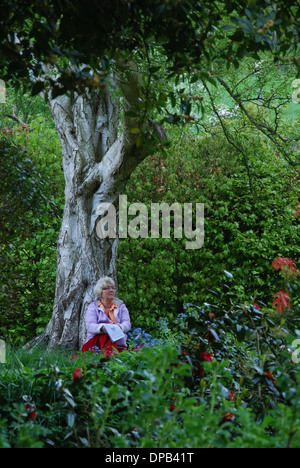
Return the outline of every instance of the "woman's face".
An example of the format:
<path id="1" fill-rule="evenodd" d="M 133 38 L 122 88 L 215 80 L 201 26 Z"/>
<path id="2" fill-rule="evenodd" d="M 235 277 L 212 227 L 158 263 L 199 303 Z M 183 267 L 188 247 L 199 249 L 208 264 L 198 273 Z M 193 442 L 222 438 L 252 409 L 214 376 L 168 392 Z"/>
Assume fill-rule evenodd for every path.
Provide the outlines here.
<path id="1" fill-rule="evenodd" d="M 102 290 L 102 296 L 101 296 L 104 301 L 107 299 L 109 300 L 113 299 L 115 294 L 115 290 L 114 286 L 110 283 L 106 283 L 106 285 Z"/>

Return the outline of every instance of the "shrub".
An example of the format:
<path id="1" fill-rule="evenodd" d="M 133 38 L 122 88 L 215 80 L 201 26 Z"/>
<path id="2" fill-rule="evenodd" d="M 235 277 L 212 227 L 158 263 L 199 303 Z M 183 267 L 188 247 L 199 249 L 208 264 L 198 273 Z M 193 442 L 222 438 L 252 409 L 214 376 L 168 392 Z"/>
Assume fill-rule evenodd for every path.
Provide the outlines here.
<path id="1" fill-rule="evenodd" d="M 231 271 L 235 276 L 234 292 L 241 302 L 254 294 L 254 302 L 258 299 L 268 304 L 270 300 L 269 291 L 277 291 L 279 287 L 279 278 L 273 275 L 269 259 L 282 256 L 295 258 L 297 263 L 299 250 L 298 244 L 299 228 L 294 212 L 300 195 L 297 191 L 298 173 L 288 166 L 265 141 L 256 137 L 248 151 L 248 168 L 243 164 L 238 153 L 227 143 L 224 137 L 195 137 L 184 132 L 180 138 L 177 134 L 173 145 L 166 155 L 155 155 L 143 163 L 132 176 L 127 188 L 128 203 L 141 202 L 147 205 L 149 216 L 151 212 L 151 203 L 192 203 L 195 211 L 195 203 L 205 203 L 205 233 L 204 246 L 198 250 L 185 250 L 185 239 L 174 239 L 171 229 L 171 239 L 136 239 L 130 238 L 120 241 L 118 270 L 121 297 L 127 304 L 137 326 L 154 332 L 160 317 L 167 319 L 175 328 L 176 317 L 183 311 L 184 304 L 210 302 L 214 296 L 210 291 L 221 291 L 218 282 L 223 269 Z M 248 171 L 251 166 L 251 185 Z M 253 145 L 256 153 L 250 153 Z"/>
<path id="2" fill-rule="evenodd" d="M 86 354 L 70 360 L 70 356 L 38 350 L 30 355 L 10 350 L 7 368 L 1 367 L 0 396 L 1 401 L 0 418 L 0 447 L 34 447 L 75 448 L 86 447 L 117 448 L 220 448 L 299 447 L 300 438 L 299 427 L 300 375 L 296 368 L 292 369 L 290 357 L 283 353 L 276 371 L 264 373 L 249 359 L 247 364 L 241 359 L 235 363 L 232 351 L 226 353 L 229 360 L 224 360 L 220 349 L 214 348 L 212 353 L 204 352 L 200 354 L 201 374 L 195 372 L 196 356 L 189 356 L 178 346 L 168 344 L 154 348 L 142 348 L 138 353 L 126 352 L 107 358 L 98 355 Z M 235 347 L 249 356 L 250 352 L 237 341 Z M 189 349 L 195 349 L 192 340 L 189 344 Z M 25 367 L 21 360 L 26 361 L 30 367 Z M 276 384 L 272 381 L 276 373 Z"/>
<path id="3" fill-rule="evenodd" d="M 17 340 L 28 340 L 43 330 L 51 315 L 55 285 L 56 267 L 56 246 L 62 211 L 63 175 L 59 164 L 59 153 L 56 139 L 52 129 L 46 129 L 45 122 L 38 117 L 31 125 L 29 134 L 28 127 L 12 129 L 9 134 L 0 138 L 0 161 L 2 180 L 0 191 L 1 223 L 1 249 L 0 308 L 1 319 L 0 332 L 6 337 L 11 336 Z"/>
<path id="4" fill-rule="evenodd" d="M 297 310 L 286 307 L 277 312 L 268 308 L 262 302 L 239 304 L 232 273 L 224 271 L 222 292 L 211 291 L 215 297 L 215 303 L 204 303 L 202 307 L 188 303 L 183 313 L 177 317 L 178 334 L 168 329 L 168 321 L 160 320 L 160 340 L 155 339 L 139 327 L 131 331 L 129 350 L 107 356 L 100 353 L 80 353 L 71 357 L 65 351 L 35 350 L 31 352 L 8 350 L 7 368 L 0 366 L 0 447 L 61 447 L 142 448 L 252 448 L 299 447 L 300 439 L 299 409 L 300 395 L 300 372 L 291 356 L 293 341 L 300 334 Z M 299 282 L 295 273 L 296 263 L 290 259 L 277 258 L 271 264 L 282 272 L 283 278 Z"/>

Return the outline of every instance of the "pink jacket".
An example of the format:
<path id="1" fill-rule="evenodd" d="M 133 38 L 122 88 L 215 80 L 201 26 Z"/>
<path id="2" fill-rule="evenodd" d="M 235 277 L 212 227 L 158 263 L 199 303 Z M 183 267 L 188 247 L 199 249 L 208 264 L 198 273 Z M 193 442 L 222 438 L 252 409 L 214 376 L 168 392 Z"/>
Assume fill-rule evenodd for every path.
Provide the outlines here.
<path id="1" fill-rule="evenodd" d="M 88 307 L 86 313 L 86 321 L 87 337 L 86 342 L 87 342 L 96 335 L 100 333 L 101 325 L 104 323 L 108 323 L 110 322 L 107 316 L 103 310 L 99 307 L 95 299 Z M 120 325 L 125 335 L 126 336 L 115 342 L 118 347 L 127 347 L 126 341 L 127 339 L 127 332 L 131 329 L 131 325 L 130 318 L 128 310 L 123 301 L 119 300 L 121 299 L 114 298 L 115 304 L 119 306 L 114 312 L 117 321 Z"/>

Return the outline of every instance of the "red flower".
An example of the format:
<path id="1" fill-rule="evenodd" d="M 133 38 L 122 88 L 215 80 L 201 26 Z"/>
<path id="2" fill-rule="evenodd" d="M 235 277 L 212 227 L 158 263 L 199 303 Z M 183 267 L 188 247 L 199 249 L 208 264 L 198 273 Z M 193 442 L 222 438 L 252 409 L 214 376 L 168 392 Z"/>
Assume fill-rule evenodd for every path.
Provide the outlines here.
<path id="1" fill-rule="evenodd" d="M 273 381 L 273 384 L 276 385 L 276 380 L 273 380 L 274 378 L 274 376 L 272 372 L 269 372 L 265 373 L 262 375 L 269 379 Z"/>
<path id="2" fill-rule="evenodd" d="M 260 308 L 255 302 L 254 306 L 259 312 L 260 310 Z"/>
<path id="3" fill-rule="evenodd" d="M 197 377 L 204 377 L 205 375 L 204 371 L 202 367 L 198 367 L 192 370 L 192 374 L 196 376 Z"/>
<path id="4" fill-rule="evenodd" d="M 201 361 L 211 362 L 213 361 L 212 354 L 213 353 L 207 353 L 203 352 L 199 354 Z"/>
<path id="5" fill-rule="evenodd" d="M 282 314 L 285 309 L 289 308 L 290 311 L 291 309 L 290 303 L 289 301 L 291 300 L 287 293 L 284 293 L 281 289 L 280 291 L 272 296 L 273 297 L 275 298 L 272 305 L 273 307 L 276 306 L 276 311 L 278 314 Z"/>
<path id="6" fill-rule="evenodd" d="M 73 374 L 72 380 L 73 382 L 77 380 L 82 378 L 83 377 L 81 371 L 81 369 L 75 369 L 74 373 Z"/>
<path id="7" fill-rule="evenodd" d="M 208 341 L 209 343 L 213 343 L 215 340 L 215 338 L 209 329 L 208 336 Z"/>
<path id="8" fill-rule="evenodd" d="M 27 413 L 28 419 L 28 420 L 32 421 L 34 420 L 36 416 L 36 412 L 35 407 L 33 404 L 27 403 L 24 406 L 25 409 Z"/>
<path id="9" fill-rule="evenodd" d="M 273 261 L 271 265 L 275 268 L 274 269 L 273 271 L 281 269 L 283 271 L 285 271 L 285 269 L 292 270 L 293 270 L 297 267 L 296 266 L 295 262 L 291 259 L 290 258 L 278 257 Z"/>
<path id="10" fill-rule="evenodd" d="M 229 422 L 233 422 L 235 420 L 235 416 L 231 413 L 230 412 L 226 413 L 223 417 L 222 416 L 221 423 Z"/>
<path id="11" fill-rule="evenodd" d="M 294 216 L 296 216 L 300 213 L 300 209 L 298 210 L 294 213 Z M 297 208 L 300 208 L 300 204 L 299 205 L 298 203 Z"/>
<path id="12" fill-rule="evenodd" d="M 268 378 L 270 379 L 274 379 L 274 376 L 272 372 L 266 372 L 268 373 L 264 373 L 263 375 Z"/>
<path id="13" fill-rule="evenodd" d="M 230 401 L 235 401 L 236 397 L 236 395 L 232 392 L 230 390 L 230 393 L 227 399 Z"/>

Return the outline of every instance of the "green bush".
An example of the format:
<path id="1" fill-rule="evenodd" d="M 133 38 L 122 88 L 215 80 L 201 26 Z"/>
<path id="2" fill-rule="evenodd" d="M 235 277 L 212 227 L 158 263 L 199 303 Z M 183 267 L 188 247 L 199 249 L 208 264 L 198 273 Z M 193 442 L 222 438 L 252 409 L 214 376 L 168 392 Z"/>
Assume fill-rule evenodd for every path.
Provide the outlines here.
<path id="1" fill-rule="evenodd" d="M 27 340 L 40 333 L 48 322 L 52 312 L 56 272 L 56 244 L 61 221 L 63 198 L 63 174 L 60 165 L 60 153 L 58 139 L 53 129 L 48 129 L 43 118 L 39 117 L 31 123 L 29 132 L 27 126 L 21 129 L 17 127 L 1 131 L 5 133 L 0 140 L 0 154 L 1 178 L 0 197 L 1 219 L 1 241 L 0 312 L 1 316 L 0 333 L 6 337 L 11 336 L 16 340 Z"/>
<path id="2" fill-rule="evenodd" d="M 284 300 L 276 311 L 259 302 L 238 303 L 234 277 L 226 270 L 220 281 L 221 292 L 212 291 L 215 301 L 201 305 L 187 304 L 184 310 L 176 319 L 177 333 L 169 329 L 168 319 L 160 319 L 158 324 L 160 341 L 153 339 L 146 333 L 139 333 L 147 339 L 142 346 L 137 347 L 134 333 L 131 338 L 129 350 L 121 353 L 81 353 L 71 356 L 70 351 L 39 349 L 13 349 L 8 342 L 7 363 L 0 366 L 0 447 L 111 448 L 268 448 L 300 447 L 300 373 L 294 353 L 299 335 L 299 308 L 291 308 Z M 277 259 L 273 265 L 283 267 L 280 271 L 284 281 L 289 280 L 288 287 L 290 291 L 297 291 L 299 284 L 299 272 L 291 261 Z"/>
<path id="3" fill-rule="evenodd" d="M 127 304 L 136 324 L 154 332 L 159 317 L 166 317 L 175 327 L 175 318 L 183 310 L 183 304 L 208 302 L 213 298 L 209 290 L 218 290 L 219 277 L 223 270 L 231 271 L 235 278 L 235 291 L 240 301 L 247 300 L 251 294 L 254 302 L 259 299 L 268 304 L 272 299 L 269 292 L 279 290 L 279 279 L 271 273 L 270 260 L 280 256 L 293 257 L 297 263 L 299 256 L 299 224 L 293 214 L 299 200 L 299 174 L 276 154 L 275 150 L 257 135 L 253 137 L 252 144 L 248 151 L 247 168 L 239 155 L 222 135 L 196 137 L 184 132 L 180 135 L 172 135 L 174 142 L 167 154 L 150 157 L 133 174 L 126 189 L 129 204 L 136 202 L 144 203 L 148 209 L 150 226 L 151 203 L 192 203 L 195 214 L 195 203 L 205 203 L 205 233 L 204 246 L 198 250 L 185 250 L 185 239 L 174 239 L 171 229 L 171 239 L 152 239 L 149 232 L 149 239 L 126 239 L 120 241 L 118 270 L 119 274 L 120 295 Z M 251 176 L 249 181 L 249 167 Z"/>
<path id="4" fill-rule="evenodd" d="M 197 372 L 196 356 L 189 355 L 178 346 L 169 343 L 155 348 L 143 348 L 138 352 L 124 352 L 109 358 L 98 355 L 85 354 L 74 357 L 43 350 L 35 350 L 31 354 L 9 349 L 7 365 L 0 367 L 0 447 L 107 448 L 270 448 L 299 447 L 300 439 L 299 411 L 300 391 L 300 372 L 285 354 L 276 371 L 276 385 L 248 359 L 248 366 L 241 365 L 242 359 L 234 364 L 232 350 L 228 353 L 229 360 L 224 360 L 215 348 L 215 354 L 211 359 L 201 358 L 201 373 Z M 237 341 L 236 347 L 243 355 L 251 353 Z M 253 379 L 252 372 L 259 375 Z"/>

